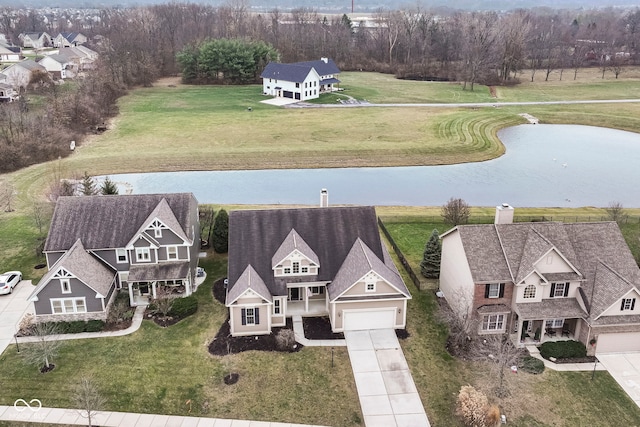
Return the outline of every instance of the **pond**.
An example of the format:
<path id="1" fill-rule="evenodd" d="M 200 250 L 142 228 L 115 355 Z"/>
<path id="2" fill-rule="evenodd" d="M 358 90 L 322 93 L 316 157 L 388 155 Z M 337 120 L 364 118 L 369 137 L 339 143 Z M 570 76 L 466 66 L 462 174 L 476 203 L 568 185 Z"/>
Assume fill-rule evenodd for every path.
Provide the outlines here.
<path id="1" fill-rule="evenodd" d="M 493 206 L 504 202 L 523 207 L 557 207 L 606 206 L 613 201 L 621 202 L 625 207 L 640 207 L 640 191 L 636 188 L 640 174 L 640 134 L 603 128 L 572 125 L 534 125 L 528 124 L 503 129 L 497 134 L 506 147 L 506 154 L 496 159 L 484 162 L 436 166 L 324 169 L 171 172 L 115 175 L 110 178 L 119 183 L 121 194 L 128 188 L 137 193 L 193 192 L 200 203 L 233 204 L 318 204 L 320 189 L 328 188 L 330 204 L 435 206 L 442 205 L 451 197 L 460 197 L 473 206 Z"/>

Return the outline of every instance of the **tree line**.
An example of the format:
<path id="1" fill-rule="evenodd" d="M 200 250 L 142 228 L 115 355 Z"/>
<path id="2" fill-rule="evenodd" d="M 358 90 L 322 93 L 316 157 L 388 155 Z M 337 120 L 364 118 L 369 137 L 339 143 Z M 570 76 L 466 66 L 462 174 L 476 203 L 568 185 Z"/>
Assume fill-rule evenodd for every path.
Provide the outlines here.
<path id="1" fill-rule="evenodd" d="M 548 78 L 578 78 L 581 67 L 591 66 L 616 77 L 628 66 L 640 63 L 640 9 L 627 10 L 611 9 L 580 11 L 539 9 L 504 12 L 455 12 L 444 15 L 416 6 L 398 10 L 379 10 L 366 21 L 355 22 L 347 15 L 327 16 L 307 7 L 285 12 L 275 9 L 266 13 L 251 13 L 245 0 L 231 0 L 222 6 L 175 2 L 127 9 L 112 8 L 100 10 L 98 19 L 76 21 L 70 16 L 71 28 L 79 30 L 90 39 L 89 47 L 99 52 L 100 57 L 95 69 L 86 78 L 61 86 L 36 73 L 19 102 L 0 107 L 0 157 L 6 160 L 0 165 L 0 173 L 69 154 L 69 141 L 77 141 L 117 112 L 115 101 L 132 86 L 151 86 L 158 77 L 178 75 L 183 70 L 186 81 L 197 83 L 243 83 L 255 80 L 266 62 L 278 58 L 282 63 L 331 57 L 342 70 L 360 70 L 392 73 L 401 78 L 462 81 L 465 89 L 472 90 L 476 84 L 515 84 L 522 79 L 533 79 L 539 72 Z M 0 31 L 16 42 L 19 32 L 52 31 L 35 9 L 17 19 L 13 9 L 0 9 Z"/>

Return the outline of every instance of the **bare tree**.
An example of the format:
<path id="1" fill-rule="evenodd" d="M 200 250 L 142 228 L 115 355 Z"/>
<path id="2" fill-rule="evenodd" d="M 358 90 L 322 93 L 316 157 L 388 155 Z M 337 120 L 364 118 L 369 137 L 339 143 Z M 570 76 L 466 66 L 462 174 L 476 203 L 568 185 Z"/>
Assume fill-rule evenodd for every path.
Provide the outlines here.
<path id="1" fill-rule="evenodd" d="M 475 341 L 473 352 L 475 356 L 487 361 L 491 363 L 496 375 L 492 377 L 497 379 L 497 384 L 495 390 L 496 397 L 506 397 L 509 393 L 508 387 L 505 383 L 505 371 L 512 366 L 516 365 L 522 351 L 515 346 L 507 333 L 503 334 L 486 335 Z"/>
<path id="2" fill-rule="evenodd" d="M 51 322 L 45 322 L 43 323 L 36 323 L 32 328 L 32 334 L 36 337 L 36 341 L 25 345 L 22 352 L 26 361 L 40 368 L 42 372 L 46 372 L 52 369 L 51 360 L 57 356 L 62 341 L 58 341 L 55 336 L 59 333 L 57 326 Z"/>
<path id="3" fill-rule="evenodd" d="M 621 202 L 615 201 L 611 201 L 606 209 L 609 220 L 617 222 L 620 225 L 625 222 L 628 218 L 628 214 L 625 213 L 624 208 Z"/>
<path id="4" fill-rule="evenodd" d="M 38 230 L 38 235 L 41 236 L 43 235 L 43 231 L 50 218 L 52 212 L 51 208 L 51 204 L 41 200 L 35 198 L 31 198 L 30 205 L 30 210 L 31 218 L 34 224 Z"/>
<path id="5" fill-rule="evenodd" d="M 463 199 L 459 198 L 452 198 L 441 208 L 441 215 L 446 223 L 450 225 L 455 226 L 460 224 L 464 224 L 468 222 L 470 215 L 470 207 Z"/>
<path id="6" fill-rule="evenodd" d="M 170 293 L 165 287 L 160 287 L 157 291 L 157 296 L 154 302 L 157 308 L 157 312 L 159 312 L 163 317 L 167 317 L 168 313 L 170 312 L 174 302 L 174 298 L 170 297 Z"/>
<path id="7" fill-rule="evenodd" d="M 473 91 L 475 82 L 476 84 L 483 74 L 488 74 L 489 69 L 494 65 L 496 54 L 497 29 L 493 24 L 497 19 L 495 13 L 475 13 L 462 15 L 461 23 L 465 36 L 462 48 L 462 71 L 463 89 L 466 89 L 468 82 L 470 85 L 470 90 Z"/>
<path id="8" fill-rule="evenodd" d="M 4 206 L 4 212 L 9 212 L 13 211 L 12 203 L 15 197 L 15 189 L 12 183 L 8 181 L 4 181 L 0 183 L 0 206 Z"/>
<path id="9" fill-rule="evenodd" d="M 92 427 L 93 418 L 98 414 L 98 411 L 102 410 L 106 403 L 106 399 L 101 395 L 95 383 L 91 378 L 83 376 L 80 381 L 72 397 L 72 399 L 81 416 L 87 419 L 88 426 Z"/>
<path id="10" fill-rule="evenodd" d="M 463 356 L 467 356 L 471 349 L 471 345 L 472 341 L 477 334 L 479 318 L 472 309 L 472 297 L 461 290 L 448 297 L 451 302 L 455 301 L 455 305 L 447 304 L 441 304 L 438 313 L 438 317 L 440 321 L 448 326 L 449 337 L 448 342 L 451 353 Z"/>

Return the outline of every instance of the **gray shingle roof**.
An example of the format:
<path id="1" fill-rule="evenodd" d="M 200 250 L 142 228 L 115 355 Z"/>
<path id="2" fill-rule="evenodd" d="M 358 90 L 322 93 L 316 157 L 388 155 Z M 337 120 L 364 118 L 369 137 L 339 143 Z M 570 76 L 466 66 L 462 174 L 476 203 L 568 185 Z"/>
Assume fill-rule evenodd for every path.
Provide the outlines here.
<path id="1" fill-rule="evenodd" d="M 294 65 L 302 66 L 306 66 L 313 67 L 320 76 L 324 76 L 336 74 L 340 73 L 339 69 L 333 60 L 328 58 L 326 63 L 321 59 L 317 60 L 298 62 Z"/>
<path id="2" fill-rule="evenodd" d="M 272 269 L 295 250 L 298 251 L 316 264 L 320 264 L 318 257 L 315 253 L 304 240 L 299 235 L 294 229 L 292 229 L 280 246 L 272 258 Z"/>
<path id="3" fill-rule="evenodd" d="M 60 197 L 57 202 L 44 250 L 46 252 L 64 251 L 70 248 L 79 237 L 87 249 L 123 248 L 142 226 L 161 201 L 165 199 L 181 228 L 188 236 L 192 236 L 192 227 L 197 226 L 197 201 L 191 193 L 174 193 L 168 194 L 119 195 L 111 196 L 86 196 L 76 197 L 72 196 Z"/>
<path id="4" fill-rule="evenodd" d="M 640 289 L 640 271 L 616 223 L 612 222 L 596 222 L 588 223 L 521 223 L 494 225 L 464 225 L 458 227 L 474 283 L 485 283 L 493 281 L 506 281 L 511 274 L 516 281 L 525 277 L 532 269 L 532 263 L 553 246 L 577 269 L 578 273 L 568 273 L 559 275 L 549 274 L 544 276 L 549 280 L 557 280 L 582 279 L 583 294 L 590 299 L 586 302 L 590 307 L 590 318 L 595 318 L 620 298 L 632 287 Z"/>
<path id="5" fill-rule="evenodd" d="M 237 300 L 244 292 L 250 289 L 259 295 L 268 302 L 272 301 L 271 293 L 262 279 L 251 265 L 249 265 L 238 279 L 232 289 L 230 289 L 225 300 L 227 305 L 231 304 Z"/>
<path id="6" fill-rule="evenodd" d="M 340 73 L 340 71 L 332 59 L 328 59 L 326 63 L 322 60 L 307 61 L 287 64 L 271 62 L 267 64 L 260 77 L 300 83 L 308 76 L 312 69 L 316 71 L 320 77 Z M 334 79 L 336 81 L 326 81 L 326 83 L 336 83 L 340 80 Z"/>
<path id="7" fill-rule="evenodd" d="M 183 261 L 179 262 L 166 262 L 155 264 L 135 264 L 130 266 L 128 280 L 132 282 L 145 281 L 168 280 L 177 280 L 186 279 L 189 274 L 190 266 L 188 261 Z"/>
<path id="8" fill-rule="evenodd" d="M 262 279 L 272 295 L 286 295 L 286 288 L 283 283 L 274 278 L 271 261 L 273 256 L 293 228 L 316 253 L 320 263 L 319 275 L 311 277 L 305 276 L 306 280 L 313 280 L 329 282 L 333 280 L 358 237 L 370 248 L 377 258 L 384 259 L 382 244 L 378 230 L 374 207 L 327 207 L 320 208 L 259 210 L 231 211 L 229 218 L 229 253 L 228 276 L 231 291 L 241 275 L 250 264 Z"/>
<path id="9" fill-rule="evenodd" d="M 587 314 L 580 306 L 576 298 L 556 298 L 554 299 L 544 299 L 540 302 L 534 303 L 524 303 L 516 304 L 516 313 L 524 320 L 546 319 L 563 318 L 584 318 Z"/>
<path id="10" fill-rule="evenodd" d="M 58 272 L 60 268 L 63 268 L 76 277 L 88 286 L 103 296 L 107 295 L 114 281 L 116 273 L 87 252 L 80 239 L 77 239 L 70 249 L 58 260 L 42 278 L 28 299 L 35 297 L 49 282 L 54 274 Z"/>

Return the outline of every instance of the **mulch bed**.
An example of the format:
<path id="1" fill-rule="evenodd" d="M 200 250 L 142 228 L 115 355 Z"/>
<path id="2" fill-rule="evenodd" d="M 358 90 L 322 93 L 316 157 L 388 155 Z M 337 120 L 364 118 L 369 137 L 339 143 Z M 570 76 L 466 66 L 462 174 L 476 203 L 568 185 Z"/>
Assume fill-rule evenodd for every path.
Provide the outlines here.
<path id="1" fill-rule="evenodd" d="M 129 319 L 118 323 L 106 323 L 103 329 L 103 331 L 117 331 L 126 329 L 130 327 L 132 323 L 133 319 Z"/>
<path id="2" fill-rule="evenodd" d="M 272 333 L 267 335 L 232 337 L 230 333 L 230 327 L 228 319 L 222 325 L 215 337 L 209 345 L 208 350 L 212 355 L 223 356 L 252 350 L 261 351 L 298 352 L 304 347 L 297 342 L 293 348 L 283 350 L 277 347 L 276 335 L 280 329 L 292 329 L 292 324 L 290 319 L 287 320 L 287 326 L 282 328 L 272 328 Z"/>
<path id="3" fill-rule="evenodd" d="M 51 371 L 55 369 L 55 365 L 51 363 L 50 362 L 49 367 L 45 366 L 43 366 L 40 370 L 41 373 L 43 374 Z"/>
<path id="4" fill-rule="evenodd" d="M 213 295 L 216 300 L 223 304 L 225 304 L 226 296 L 226 292 L 224 286 L 224 278 L 218 280 L 213 284 L 212 291 Z"/>
<path id="5" fill-rule="evenodd" d="M 327 340 L 344 339 L 344 333 L 332 333 L 330 321 L 328 317 L 303 317 L 303 324 L 304 332 L 306 338 L 312 340 Z"/>

